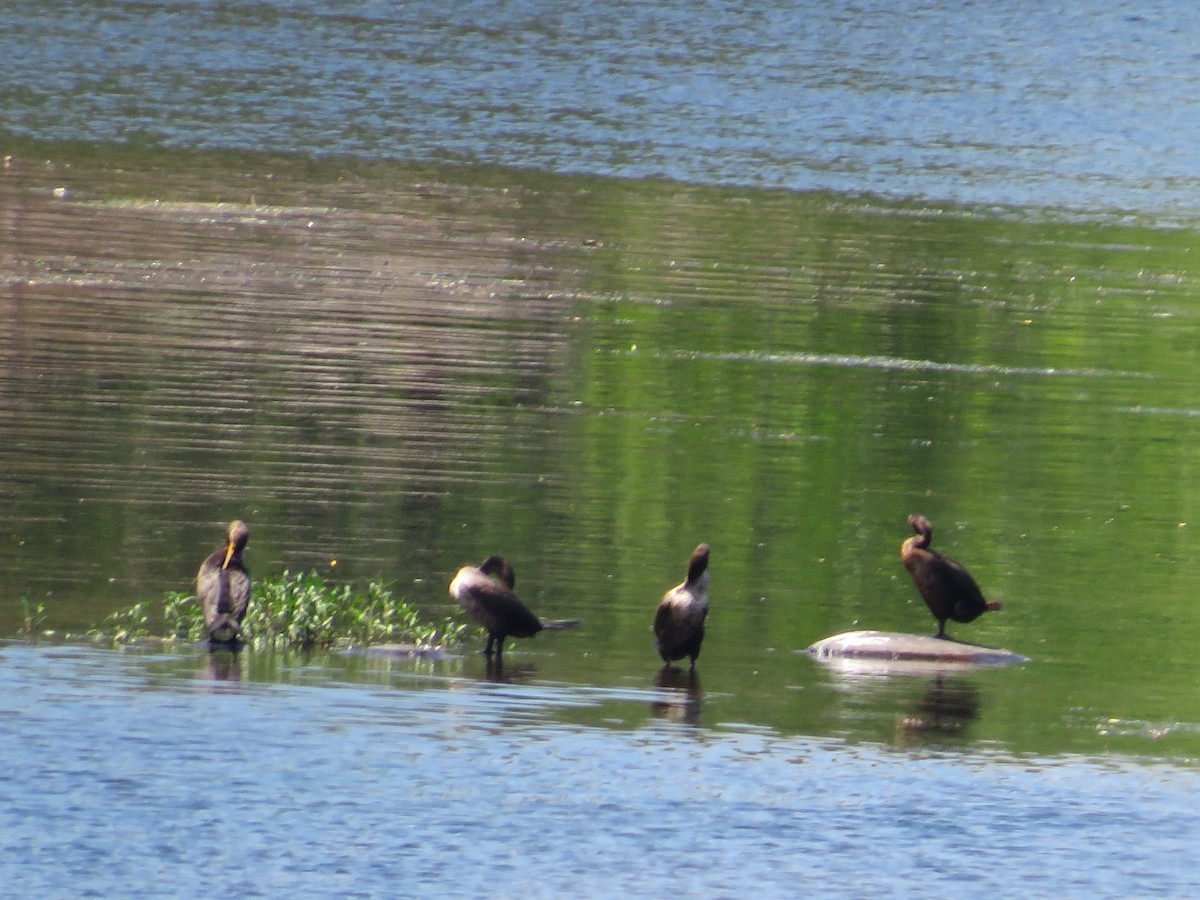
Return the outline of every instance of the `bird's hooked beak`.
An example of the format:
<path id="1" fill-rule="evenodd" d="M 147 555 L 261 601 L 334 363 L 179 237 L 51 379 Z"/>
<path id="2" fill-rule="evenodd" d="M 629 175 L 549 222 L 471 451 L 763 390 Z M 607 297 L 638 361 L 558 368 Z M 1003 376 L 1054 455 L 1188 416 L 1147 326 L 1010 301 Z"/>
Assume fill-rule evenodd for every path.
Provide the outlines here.
<path id="1" fill-rule="evenodd" d="M 235 542 L 230 541 L 227 547 L 225 557 L 221 567 L 222 570 L 226 569 L 235 551 Z"/>

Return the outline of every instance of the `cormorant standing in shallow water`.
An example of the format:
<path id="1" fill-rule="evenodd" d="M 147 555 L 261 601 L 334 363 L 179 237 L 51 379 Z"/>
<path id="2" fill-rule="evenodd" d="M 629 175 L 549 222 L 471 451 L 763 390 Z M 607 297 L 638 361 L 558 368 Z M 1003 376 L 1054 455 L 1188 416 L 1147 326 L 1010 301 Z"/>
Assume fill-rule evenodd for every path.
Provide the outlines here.
<path id="1" fill-rule="evenodd" d="M 214 644 L 230 644 L 238 640 L 250 597 L 250 579 L 242 561 L 242 553 L 247 543 L 249 534 L 248 526 L 242 520 L 235 520 L 228 525 L 226 532 L 226 545 L 208 556 L 201 565 L 196 578 L 196 591 L 203 613 L 206 637 Z"/>
<path id="2" fill-rule="evenodd" d="M 449 585 L 449 593 L 465 611 L 488 631 L 488 640 L 485 653 L 490 660 L 494 650 L 497 658 L 502 656 L 503 641 L 509 636 L 523 638 L 531 637 L 543 630 L 557 630 L 579 625 L 579 619 L 542 621 L 514 594 L 515 574 L 511 565 L 500 555 L 492 555 L 478 566 L 463 566 Z"/>
<path id="3" fill-rule="evenodd" d="M 909 517 L 909 523 L 916 534 L 903 542 L 900 555 L 903 563 L 938 623 L 937 638 L 946 638 L 945 623 L 948 618 L 960 623 L 969 623 L 986 611 L 1001 609 L 1001 601 L 986 601 L 977 583 L 967 570 L 958 563 L 936 551 L 928 549 L 932 536 L 932 527 L 926 516 L 914 514 Z"/>
<path id="4" fill-rule="evenodd" d="M 707 590 L 710 579 L 708 568 L 710 548 L 706 542 L 696 547 L 689 560 L 686 580 L 666 593 L 657 607 L 653 625 L 659 654 L 667 665 L 686 656 L 690 658 L 691 668 L 694 669 L 705 633 L 705 622 L 709 605 Z"/>

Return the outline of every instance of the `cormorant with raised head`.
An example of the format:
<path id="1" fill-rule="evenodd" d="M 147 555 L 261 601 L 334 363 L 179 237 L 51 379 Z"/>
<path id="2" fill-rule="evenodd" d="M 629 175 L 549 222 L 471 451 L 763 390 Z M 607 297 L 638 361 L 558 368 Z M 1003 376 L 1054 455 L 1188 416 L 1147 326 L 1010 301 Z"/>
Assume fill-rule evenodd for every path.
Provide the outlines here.
<path id="1" fill-rule="evenodd" d="M 686 656 L 690 658 L 691 668 L 694 669 L 705 634 L 705 622 L 709 607 L 707 591 L 710 579 L 708 568 L 710 549 L 708 543 L 700 543 L 690 557 L 685 581 L 667 591 L 657 607 L 653 625 L 659 654 L 667 665 Z"/>

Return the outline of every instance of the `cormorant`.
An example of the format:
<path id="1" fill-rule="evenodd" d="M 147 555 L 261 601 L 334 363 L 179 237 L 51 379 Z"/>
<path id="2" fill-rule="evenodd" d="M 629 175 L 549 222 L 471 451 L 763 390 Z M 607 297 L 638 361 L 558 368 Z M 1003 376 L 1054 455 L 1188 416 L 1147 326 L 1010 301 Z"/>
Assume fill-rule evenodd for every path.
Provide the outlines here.
<path id="1" fill-rule="evenodd" d="M 909 523 L 916 534 L 903 542 L 900 554 L 903 563 L 938 623 L 937 638 L 946 638 L 945 623 L 947 619 L 968 624 L 986 611 L 1001 609 L 1001 601 L 987 601 L 973 577 L 962 565 L 938 552 L 928 549 L 932 536 L 932 527 L 926 516 L 914 514 L 909 517 Z"/>
<path id="2" fill-rule="evenodd" d="M 689 560 L 686 580 L 665 593 L 657 608 L 653 626 L 657 641 L 657 650 L 666 664 L 689 656 L 693 671 L 705 634 L 705 625 L 709 604 L 707 590 L 710 579 L 708 568 L 710 548 L 707 543 L 701 543 L 694 550 Z"/>
<path id="3" fill-rule="evenodd" d="M 503 641 L 509 636 L 522 638 L 531 637 L 540 631 L 563 629 L 579 624 L 579 619 L 542 621 L 515 595 L 515 573 L 509 562 L 500 555 L 492 555 L 478 566 L 463 566 L 449 585 L 449 593 L 465 611 L 488 631 L 488 642 L 484 652 L 490 659 L 494 649 L 497 657 L 502 656 Z"/>
<path id="4" fill-rule="evenodd" d="M 238 641 L 250 596 L 250 577 L 242 562 L 242 554 L 249 537 L 249 528 L 242 520 L 235 520 L 228 525 L 226 532 L 226 545 L 210 554 L 203 562 L 196 577 L 196 592 L 202 608 L 206 636 L 212 643 L 225 644 Z"/>

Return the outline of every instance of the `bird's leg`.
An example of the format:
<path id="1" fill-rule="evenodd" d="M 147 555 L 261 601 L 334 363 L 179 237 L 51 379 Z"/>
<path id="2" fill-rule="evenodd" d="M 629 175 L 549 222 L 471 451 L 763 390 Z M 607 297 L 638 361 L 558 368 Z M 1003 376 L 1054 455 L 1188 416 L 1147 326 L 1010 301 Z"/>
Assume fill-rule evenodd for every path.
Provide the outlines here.
<path id="1" fill-rule="evenodd" d="M 483 654 L 490 660 L 493 654 L 493 647 L 495 640 L 495 635 L 489 632 L 487 644 Z"/>
<path id="2" fill-rule="evenodd" d="M 950 640 L 949 636 L 945 632 L 945 619 L 939 619 L 939 628 L 937 633 L 935 636 L 936 638 Z"/>

